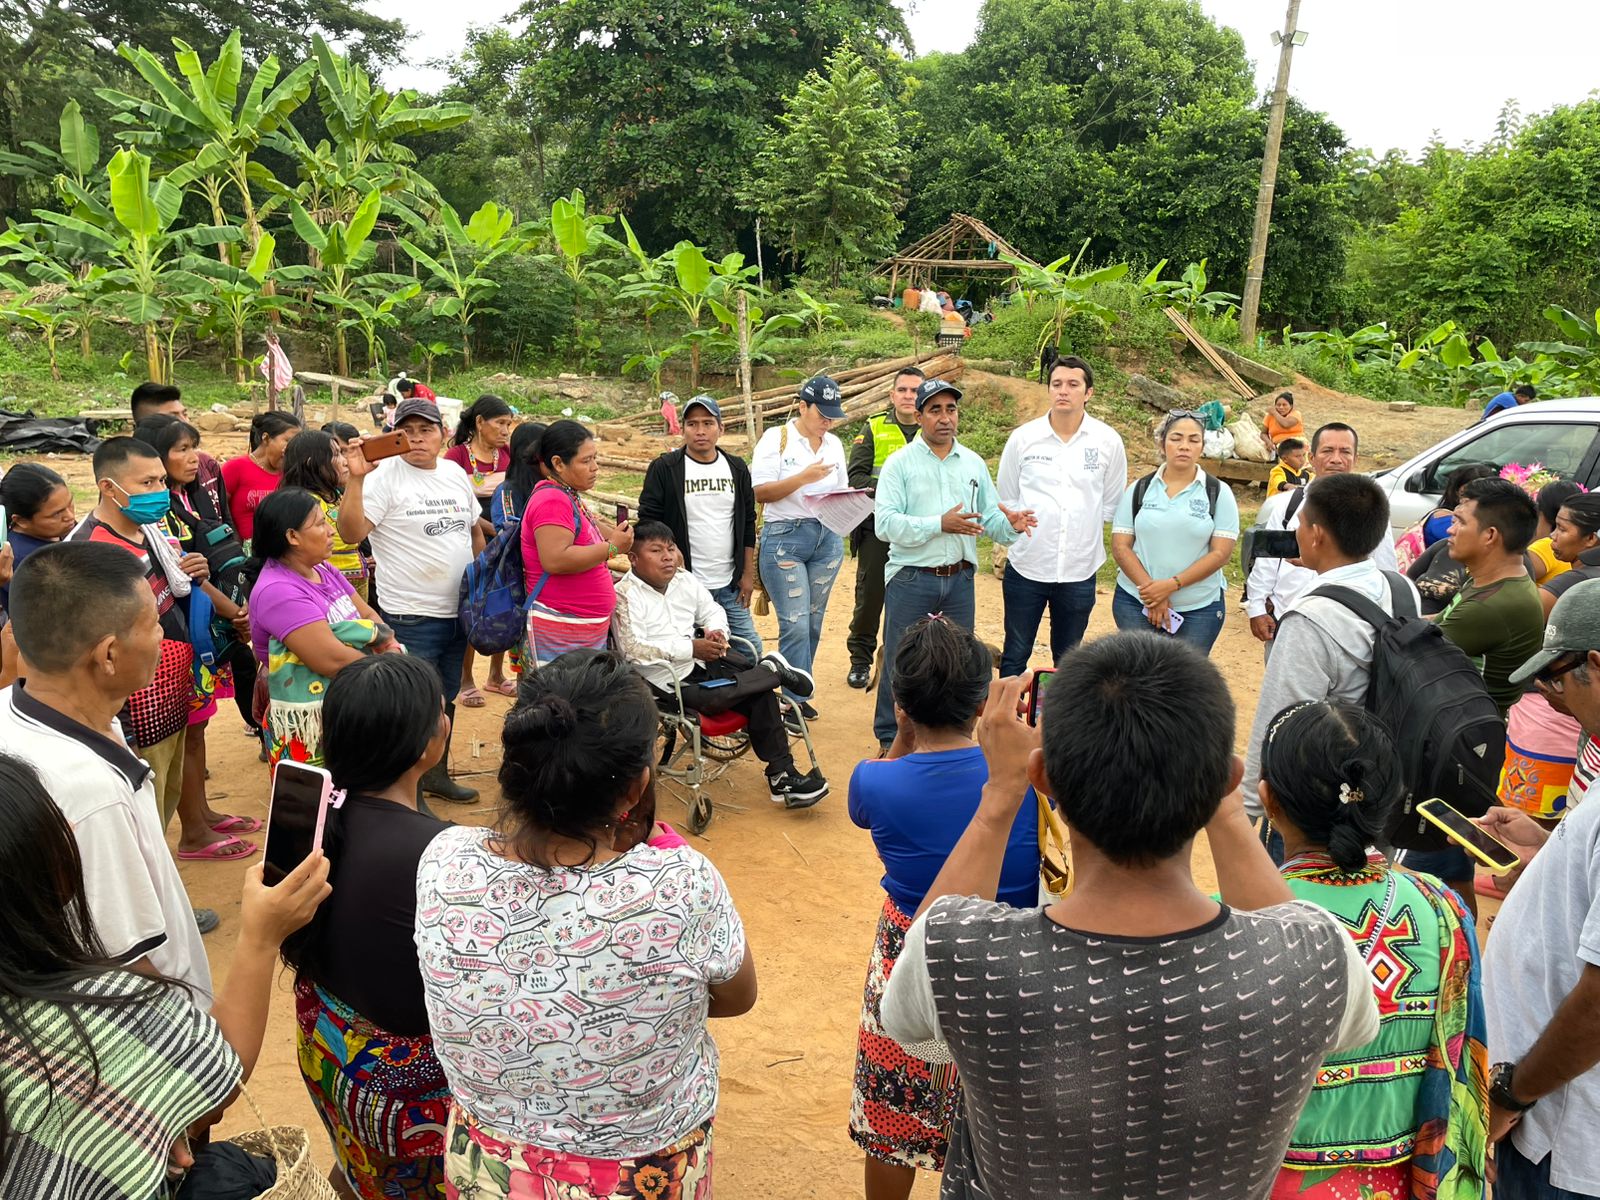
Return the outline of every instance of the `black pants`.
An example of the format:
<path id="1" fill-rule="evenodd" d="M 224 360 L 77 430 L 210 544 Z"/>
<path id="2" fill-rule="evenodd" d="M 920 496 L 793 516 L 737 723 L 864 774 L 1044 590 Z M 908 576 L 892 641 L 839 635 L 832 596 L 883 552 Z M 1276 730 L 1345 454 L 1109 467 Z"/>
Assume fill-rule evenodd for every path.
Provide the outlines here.
<path id="1" fill-rule="evenodd" d="M 684 704 L 689 709 L 707 715 L 736 711 L 745 717 L 752 747 L 757 757 L 767 765 L 769 775 L 796 768 L 779 708 L 776 675 L 767 666 L 752 667 L 744 657 L 730 652 L 725 658 L 709 663 L 699 661 L 680 685 Z M 706 680 L 729 679 L 732 683 L 708 688 L 703 685 Z M 656 690 L 670 700 L 671 695 Z"/>
<path id="2" fill-rule="evenodd" d="M 882 616 L 885 591 L 884 574 L 889 554 L 889 545 L 868 528 L 861 531 L 856 548 L 857 566 L 854 609 L 847 640 L 847 646 L 852 668 L 869 668 L 873 660 Z"/>

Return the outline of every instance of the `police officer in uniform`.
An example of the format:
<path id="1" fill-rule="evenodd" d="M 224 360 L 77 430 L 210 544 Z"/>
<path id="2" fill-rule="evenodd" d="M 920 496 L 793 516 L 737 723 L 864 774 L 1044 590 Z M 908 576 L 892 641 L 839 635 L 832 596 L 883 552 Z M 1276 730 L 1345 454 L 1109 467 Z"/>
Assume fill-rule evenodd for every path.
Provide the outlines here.
<path id="1" fill-rule="evenodd" d="M 873 666 L 883 608 L 885 585 L 884 574 L 889 552 L 888 544 L 877 536 L 870 516 L 851 534 L 851 547 L 857 558 L 854 610 L 847 642 L 851 663 L 847 680 L 849 687 L 867 689 L 873 681 Z M 916 406 L 917 391 L 926 374 L 915 366 L 905 368 L 894 378 L 891 410 L 872 418 L 854 439 L 848 464 L 848 481 L 851 488 L 874 490 L 880 473 L 889 456 L 909 442 L 919 430 Z"/>

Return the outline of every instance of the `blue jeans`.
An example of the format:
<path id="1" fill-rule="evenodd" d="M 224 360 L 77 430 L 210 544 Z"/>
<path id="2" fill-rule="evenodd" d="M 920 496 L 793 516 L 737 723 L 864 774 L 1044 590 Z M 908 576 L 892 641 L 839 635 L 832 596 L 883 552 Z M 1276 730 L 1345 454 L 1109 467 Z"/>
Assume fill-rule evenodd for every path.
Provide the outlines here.
<path id="1" fill-rule="evenodd" d="M 468 640 L 459 619 L 389 614 L 385 614 L 399 641 L 410 655 L 428 662 L 438 672 L 446 704 L 453 702 L 459 690 L 461 671 Z"/>
<path id="2" fill-rule="evenodd" d="M 1187 610 L 1178 610 L 1185 620 L 1176 634 L 1167 635 L 1156 629 L 1142 613 L 1142 600 L 1118 586 L 1113 591 L 1112 613 L 1117 629 L 1124 632 L 1151 632 L 1173 637 L 1192 645 L 1203 654 L 1208 654 L 1220 634 L 1225 618 L 1224 594 L 1220 589 L 1216 600 L 1203 606 Z"/>
<path id="3" fill-rule="evenodd" d="M 731 582 L 726 586 L 709 591 L 716 603 L 724 609 L 731 635 L 749 641 L 753 647 L 755 659 L 759 659 L 764 651 L 763 644 L 754 624 L 750 610 L 740 603 L 737 582 Z"/>
<path id="4" fill-rule="evenodd" d="M 1002 576 L 1005 638 L 1000 671 L 1001 676 L 1019 676 L 1027 667 L 1042 617 L 1047 604 L 1050 612 L 1050 644 L 1052 665 L 1082 641 L 1096 601 L 1095 578 L 1063 583 L 1041 583 L 1028 579 L 1009 561 Z"/>
<path id="5" fill-rule="evenodd" d="M 1548 1155 L 1538 1164 L 1532 1162 L 1515 1147 L 1512 1135 L 1508 1136 L 1495 1145 L 1495 1156 L 1498 1175 L 1493 1191 L 1495 1200 L 1594 1200 L 1586 1195 L 1553 1186 L 1550 1182 L 1551 1159 Z"/>
<path id="6" fill-rule="evenodd" d="M 897 733 L 891 684 L 894 660 L 905 632 L 920 619 L 935 614 L 942 614 L 955 625 L 970 631 L 975 625 L 974 569 L 969 566 L 950 576 L 942 577 L 915 568 L 901 567 L 886 583 L 882 642 L 885 659 L 879 678 L 873 730 L 880 744 L 892 742 Z"/>
<path id="7" fill-rule="evenodd" d="M 779 650 L 791 665 L 811 672 L 820 639 L 828 600 L 843 558 L 843 539 L 814 519 L 794 520 L 767 520 L 763 525 L 758 554 L 760 575 L 779 621 Z"/>

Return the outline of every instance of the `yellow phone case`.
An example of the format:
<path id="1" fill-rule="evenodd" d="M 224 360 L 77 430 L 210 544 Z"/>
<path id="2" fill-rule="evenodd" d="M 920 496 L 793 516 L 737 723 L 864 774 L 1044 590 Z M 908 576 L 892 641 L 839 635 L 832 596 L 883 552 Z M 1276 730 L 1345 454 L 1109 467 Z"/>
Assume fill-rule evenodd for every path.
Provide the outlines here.
<path id="1" fill-rule="evenodd" d="M 1519 861 L 1510 865 L 1504 865 L 1491 861 L 1484 853 L 1474 846 L 1456 839 L 1449 827 L 1429 810 L 1425 802 L 1416 808 L 1418 814 L 1445 833 L 1452 845 L 1457 846 L 1470 856 L 1477 864 L 1490 874 L 1497 877 L 1507 875 L 1523 864 Z M 1514 858 L 1518 857 L 1512 849 L 1496 839 L 1497 843 L 1505 847 L 1507 853 Z"/>

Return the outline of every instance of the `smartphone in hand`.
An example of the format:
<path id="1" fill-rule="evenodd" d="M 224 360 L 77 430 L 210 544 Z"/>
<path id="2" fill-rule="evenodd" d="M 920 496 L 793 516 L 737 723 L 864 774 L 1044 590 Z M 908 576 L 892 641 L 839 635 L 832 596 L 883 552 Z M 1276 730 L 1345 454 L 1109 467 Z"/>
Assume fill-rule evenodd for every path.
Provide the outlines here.
<path id="1" fill-rule="evenodd" d="M 362 454 L 369 463 L 375 463 L 393 457 L 407 453 L 410 447 L 408 438 L 404 431 L 396 430 L 391 433 L 376 435 L 363 439 L 361 443 Z"/>
<path id="2" fill-rule="evenodd" d="M 1054 668 L 1043 668 L 1034 672 L 1033 680 L 1031 684 L 1028 711 L 1028 723 L 1033 726 L 1037 726 L 1040 713 L 1042 709 L 1044 693 L 1056 672 Z"/>
<path id="3" fill-rule="evenodd" d="M 1504 875 L 1523 865 L 1521 858 L 1508 846 L 1487 832 L 1475 822 L 1437 797 L 1420 802 L 1416 807 L 1416 812 L 1445 833 L 1447 837 L 1490 873 L 1497 876 Z"/>
<path id="4" fill-rule="evenodd" d="M 264 853 L 264 883 L 273 887 L 297 867 L 315 850 L 321 847 L 326 817 L 332 795 L 331 776 L 327 770 L 284 759 L 275 768 Z"/>
<path id="5" fill-rule="evenodd" d="M 628 505 L 623 503 L 617 503 L 615 511 L 615 524 L 619 527 L 627 523 L 630 516 L 630 510 Z"/>

